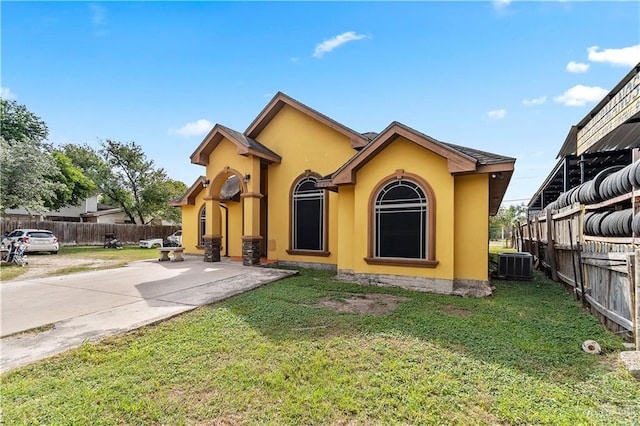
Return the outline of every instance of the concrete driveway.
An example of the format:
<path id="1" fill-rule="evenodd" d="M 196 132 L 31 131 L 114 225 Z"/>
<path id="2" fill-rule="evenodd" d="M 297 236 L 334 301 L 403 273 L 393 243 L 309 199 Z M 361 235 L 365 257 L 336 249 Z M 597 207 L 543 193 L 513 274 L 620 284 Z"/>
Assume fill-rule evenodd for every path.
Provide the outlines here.
<path id="1" fill-rule="evenodd" d="M 255 267 L 245 267 L 238 263 L 229 261 L 207 263 L 197 256 L 185 256 L 185 262 L 160 262 L 152 260 L 134 262 L 123 268 L 28 280 L 0 283 L 1 306 L 0 341 L 1 360 L 0 367 L 1 372 L 45 358 L 77 346 L 87 341 L 96 341 L 104 337 L 121 333 L 166 319 L 200 306 L 212 303 L 295 274 L 294 271 Z"/>

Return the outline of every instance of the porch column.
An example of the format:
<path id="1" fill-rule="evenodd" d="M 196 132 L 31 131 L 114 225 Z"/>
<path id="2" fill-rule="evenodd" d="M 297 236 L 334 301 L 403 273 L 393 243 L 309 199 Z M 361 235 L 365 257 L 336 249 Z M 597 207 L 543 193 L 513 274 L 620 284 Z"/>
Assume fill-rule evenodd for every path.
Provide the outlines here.
<path id="1" fill-rule="evenodd" d="M 221 227 L 220 198 L 217 196 L 205 197 L 207 215 L 206 230 L 204 237 L 204 262 L 218 262 L 222 259 L 220 255 L 222 236 Z"/>
<path id="2" fill-rule="evenodd" d="M 242 193 L 244 218 L 243 229 L 242 243 L 243 265 L 250 266 L 260 264 L 260 258 L 262 239 L 260 232 L 260 222 L 261 218 L 260 209 L 260 199 L 264 197 L 260 192 L 260 163 L 258 159 L 254 159 L 252 163 L 251 172 L 245 182 L 246 188 L 246 192 Z"/>

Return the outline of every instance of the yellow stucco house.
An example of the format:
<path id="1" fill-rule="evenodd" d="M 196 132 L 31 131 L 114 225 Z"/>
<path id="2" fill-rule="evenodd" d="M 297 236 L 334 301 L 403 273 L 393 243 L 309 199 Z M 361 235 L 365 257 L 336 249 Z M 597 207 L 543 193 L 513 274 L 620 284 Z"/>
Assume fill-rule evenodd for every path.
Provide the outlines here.
<path id="1" fill-rule="evenodd" d="M 191 163 L 206 167 L 206 171 L 174 205 L 182 208 L 183 244 L 186 253 L 203 253 L 205 261 L 216 262 L 223 256 L 242 257 L 244 265 L 255 265 L 265 258 L 282 264 L 336 269 L 338 279 L 378 285 L 390 285 L 438 293 L 482 296 L 490 294 L 488 260 L 488 216 L 497 212 L 513 172 L 515 159 L 439 141 L 397 122 L 392 123 L 380 133 L 358 133 L 282 93 L 278 92 L 243 133 L 216 124 L 191 156 Z"/>

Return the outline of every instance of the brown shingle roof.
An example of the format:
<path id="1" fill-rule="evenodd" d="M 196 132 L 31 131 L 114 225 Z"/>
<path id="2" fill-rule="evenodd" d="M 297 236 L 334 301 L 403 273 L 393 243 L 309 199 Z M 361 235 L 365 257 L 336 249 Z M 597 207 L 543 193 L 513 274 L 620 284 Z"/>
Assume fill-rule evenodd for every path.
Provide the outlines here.
<path id="1" fill-rule="evenodd" d="M 259 142 L 239 132 L 228 127 L 221 125 L 217 125 L 222 129 L 226 130 L 236 141 L 244 145 L 248 148 L 252 150 L 260 152 L 269 156 L 278 157 L 276 158 L 282 159 L 279 155 L 265 146 Z"/>

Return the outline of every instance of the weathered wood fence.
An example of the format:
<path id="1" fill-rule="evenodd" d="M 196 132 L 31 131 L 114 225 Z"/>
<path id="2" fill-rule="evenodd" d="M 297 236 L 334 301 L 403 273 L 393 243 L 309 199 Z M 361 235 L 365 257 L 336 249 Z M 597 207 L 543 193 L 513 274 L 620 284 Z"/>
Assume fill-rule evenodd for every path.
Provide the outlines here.
<path id="1" fill-rule="evenodd" d="M 589 236 L 584 233 L 585 206 L 577 203 L 558 210 L 548 209 L 529 219 L 519 227 L 519 235 L 516 239 L 519 251 L 533 253 L 537 268 L 547 271 L 553 280 L 562 282 L 572 287 L 576 295 L 591 312 L 600 319 L 608 329 L 629 339 L 634 336 L 638 339 L 638 316 L 636 284 L 636 265 L 640 263 L 640 238 L 613 238 Z"/>
<path id="2" fill-rule="evenodd" d="M 181 228 L 179 226 L 145 225 L 85 223 L 52 221 L 42 221 L 26 219 L 15 219 L 1 218 L 0 223 L 0 233 L 9 232 L 15 229 L 23 228 L 38 229 L 46 229 L 52 231 L 57 237 L 62 245 L 103 245 L 106 234 L 116 234 L 124 244 L 137 244 L 139 240 L 150 238 L 164 238 Z"/>

